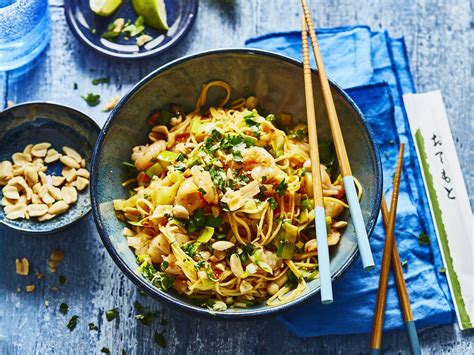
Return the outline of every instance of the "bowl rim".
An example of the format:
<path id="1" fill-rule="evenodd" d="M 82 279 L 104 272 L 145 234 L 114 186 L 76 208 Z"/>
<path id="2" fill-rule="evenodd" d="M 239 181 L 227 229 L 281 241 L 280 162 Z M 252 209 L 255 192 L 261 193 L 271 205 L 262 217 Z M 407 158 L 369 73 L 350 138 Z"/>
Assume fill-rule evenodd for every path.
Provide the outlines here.
<path id="1" fill-rule="evenodd" d="M 143 280 L 126 263 L 120 256 L 108 236 L 98 207 L 97 190 L 98 158 L 102 151 L 106 136 L 112 125 L 117 113 L 128 100 L 147 83 L 163 72 L 185 62 L 210 55 L 231 54 L 258 55 L 277 59 L 298 67 L 302 68 L 304 63 L 293 58 L 266 50 L 243 48 L 223 48 L 203 51 L 176 59 L 156 69 L 140 80 L 119 102 L 109 115 L 101 131 L 96 143 L 92 157 L 90 190 L 93 215 L 100 237 L 109 254 L 117 265 L 134 284 L 143 289 L 150 295 L 156 299 L 179 310 L 184 311 L 207 318 L 240 320 L 261 318 L 276 315 L 300 305 L 306 302 L 319 293 L 320 287 L 316 287 L 313 291 L 290 302 L 279 306 L 250 310 L 244 313 L 220 311 L 215 311 L 183 302 Z M 341 95 L 357 114 L 363 127 L 368 135 L 375 160 L 377 178 L 376 185 L 376 200 L 370 214 L 371 218 L 368 223 L 367 233 L 370 237 L 375 227 L 378 217 L 382 193 L 382 184 L 383 180 L 382 167 L 380 155 L 373 132 L 360 109 L 344 90 L 329 78 L 330 85 Z M 357 246 L 345 263 L 331 277 L 333 282 L 340 277 L 354 261 L 360 252 Z M 317 75 L 317 70 L 312 69 L 313 74 Z"/>
<path id="2" fill-rule="evenodd" d="M 99 137 L 101 128 L 89 115 L 79 110 L 66 105 L 61 104 L 51 101 L 46 101 L 36 100 L 34 101 L 30 101 L 19 103 L 0 111 L 0 122 L 3 118 L 3 115 L 19 108 L 30 106 L 46 106 L 64 109 L 67 111 L 72 111 L 80 115 L 82 119 L 91 122 L 96 129 Z M 66 229 L 84 219 L 92 210 L 92 205 L 90 204 L 86 212 L 81 216 L 68 222 L 58 227 L 47 230 L 38 230 L 28 229 L 9 224 L 6 218 L 0 220 L 0 226 L 11 230 L 34 235 L 48 235 L 57 233 Z M 94 154 L 94 148 L 91 153 Z"/>
<path id="3" fill-rule="evenodd" d="M 65 0 L 64 5 L 64 11 L 67 24 L 73 34 L 85 47 L 97 52 L 98 53 L 109 58 L 116 59 L 127 62 L 139 61 L 154 57 L 176 46 L 189 32 L 193 26 L 198 14 L 199 0 L 186 0 L 188 1 L 192 1 L 191 10 L 182 29 L 168 42 L 165 45 L 148 51 L 129 54 L 110 51 L 104 47 L 99 46 L 90 41 L 79 27 L 78 22 L 73 13 L 72 14 L 73 5 L 71 4 L 73 0 Z"/>

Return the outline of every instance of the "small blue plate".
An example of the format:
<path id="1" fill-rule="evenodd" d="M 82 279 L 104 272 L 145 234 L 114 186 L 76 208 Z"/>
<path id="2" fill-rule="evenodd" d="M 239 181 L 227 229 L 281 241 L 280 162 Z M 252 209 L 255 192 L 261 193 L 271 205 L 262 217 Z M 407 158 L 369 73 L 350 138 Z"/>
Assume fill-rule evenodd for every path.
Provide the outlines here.
<path id="1" fill-rule="evenodd" d="M 11 160 L 11 156 L 16 152 L 22 152 L 25 146 L 42 142 L 50 142 L 54 148 L 60 152 L 63 146 L 69 146 L 76 150 L 86 161 L 86 168 L 90 170 L 90 165 L 93 149 L 100 131 L 99 127 L 93 120 L 83 113 L 71 108 L 50 102 L 30 102 L 17 105 L 0 112 L 0 143 L 0 161 Z M 3 207 L 0 207 L 0 225 L 23 232 L 39 234 L 50 234 L 64 229 L 82 218 L 89 213 L 91 209 L 89 192 L 85 190 L 78 192 L 78 200 L 71 206 L 67 212 L 48 221 L 40 222 L 33 218 L 28 220 L 24 219 L 10 220 L 4 217 Z M 48 164 L 47 175 L 61 175 L 61 164 Z M 0 188 L 0 201 L 3 196 Z"/>
<path id="2" fill-rule="evenodd" d="M 137 60 L 151 57 L 163 52 L 175 45 L 181 39 L 187 34 L 194 22 L 197 14 L 198 4 L 198 0 L 165 0 L 169 29 L 166 33 L 146 26 L 144 33 L 150 35 L 154 39 L 139 48 L 136 44 L 136 37 L 125 40 L 123 35 L 114 39 L 109 40 L 102 37 L 102 33 L 107 32 L 108 25 L 118 18 L 130 19 L 133 24 L 136 20 L 137 16 L 130 1 L 124 1 L 116 11 L 110 17 L 102 17 L 97 15 L 92 12 L 89 6 L 89 0 L 65 0 L 65 14 L 68 25 L 74 34 L 83 44 L 100 53 L 109 57 L 125 60 Z"/>

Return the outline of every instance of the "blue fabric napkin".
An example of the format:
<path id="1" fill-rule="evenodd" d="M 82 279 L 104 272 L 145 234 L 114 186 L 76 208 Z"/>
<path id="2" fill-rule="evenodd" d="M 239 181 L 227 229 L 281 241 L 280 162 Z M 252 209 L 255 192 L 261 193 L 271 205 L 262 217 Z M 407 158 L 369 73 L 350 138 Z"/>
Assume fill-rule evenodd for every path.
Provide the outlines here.
<path id="1" fill-rule="evenodd" d="M 384 189 L 388 200 L 391 195 L 391 185 L 400 141 L 406 143 L 404 166 L 397 212 L 397 223 L 395 233 L 401 260 L 406 261 L 404 273 L 417 327 L 453 323 L 456 318 L 445 275 L 439 272 L 443 265 L 432 221 L 414 146 L 402 100 L 402 94 L 415 91 L 403 39 L 393 39 L 385 32 L 374 32 L 365 26 L 317 30 L 319 42 L 329 76 L 346 90 L 358 105 L 375 133 L 384 169 Z M 359 258 L 334 285 L 334 304 L 322 305 L 318 297 L 281 317 L 282 322 L 297 336 L 305 337 L 329 334 L 345 334 L 370 332 L 373 318 L 385 235 L 381 216 L 370 240 L 377 267 L 373 272 L 364 272 Z M 301 60 L 301 36 L 299 31 L 280 33 L 274 33 L 250 39 L 246 42 L 247 46 L 281 53 Z M 394 278 L 390 275 L 384 330 L 400 328 L 403 324 Z M 420 233 L 428 233 L 431 243 L 427 245 L 419 245 L 418 240 Z"/>

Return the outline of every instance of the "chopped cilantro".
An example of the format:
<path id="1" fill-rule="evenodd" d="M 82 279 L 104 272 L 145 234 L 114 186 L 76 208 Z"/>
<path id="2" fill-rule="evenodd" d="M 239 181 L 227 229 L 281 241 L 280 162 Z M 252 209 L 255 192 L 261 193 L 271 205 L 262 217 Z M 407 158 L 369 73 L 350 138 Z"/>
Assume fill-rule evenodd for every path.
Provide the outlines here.
<path id="1" fill-rule="evenodd" d="M 185 159 L 184 155 L 180 153 L 177 158 L 177 161 L 182 162 L 186 161 L 185 160 Z"/>
<path id="2" fill-rule="evenodd" d="M 198 187 L 198 191 L 203 195 L 206 195 L 207 193 L 204 189 L 200 187 L 199 189 Z"/>
<path id="3" fill-rule="evenodd" d="M 300 129 L 295 132 L 295 138 L 301 141 L 305 139 L 306 137 L 306 132 L 304 130 Z"/>
<path id="4" fill-rule="evenodd" d="M 244 117 L 245 123 L 250 127 L 259 127 L 260 125 L 259 123 L 252 119 L 258 116 L 256 112 L 252 112 L 247 114 Z"/>
<path id="5" fill-rule="evenodd" d="M 199 270 L 203 265 L 204 267 L 205 261 L 206 260 L 201 260 L 195 264 L 195 268 Z"/>
<path id="6" fill-rule="evenodd" d="M 149 280 L 152 284 L 166 292 L 174 285 L 175 278 L 166 274 L 167 273 L 157 271 L 151 263 L 144 261 L 140 266 L 140 271 L 145 278 Z"/>
<path id="7" fill-rule="evenodd" d="M 110 82 L 110 78 L 106 77 L 101 77 L 103 78 L 97 78 L 92 80 L 92 84 L 96 86 L 97 85 L 104 83 L 108 83 Z"/>
<path id="8" fill-rule="evenodd" d="M 430 245 L 430 240 L 429 236 L 425 233 L 420 233 L 419 238 L 418 236 L 418 241 L 419 245 Z"/>
<path id="9" fill-rule="evenodd" d="M 210 174 L 214 184 L 218 188 L 222 191 L 224 191 L 226 184 L 225 177 L 225 173 L 223 169 L 215 166 L 212 166 L 209 171 Z"/>
<path id="10" fill-rule="evenodd" d="M 325 166 L 326 166 L 329 176 L 330 175 L 332 174 L 336 164 L 336 153 L 334 144 L 330 141 L 323 141 L 319 143 L 319 145 L 320 163 Z"/>
<path id="11" fill-rule="evenodd" d="M 163 348 L 166 348 L 166 339 L 164 337 L 164 331 L 161 333 L 155 332 L 154 336 L 154 340 L 156 344 Z"/>
<path id="12" fill-rule="evenodd" d="M 102 347 L 103 348 L 99 351 L 102 353 L 109 354 L 111 354 L 110 350 L 106 347 Z"/>
<path id="13" fill-rule="evenodd" d="M 288 187 L 288 184 L 287 184 L 285 179 L 284 179 L 276 186 L 275 190 L 278 194 L 280 196 L 284 195 L 284 194 Z"/>
<path id="14" fill-rule="evenodd" d="M 125 167 L 134 171 L 136 171 L 136 168 L 134 164 L 127 162 L 122 162 L 122 165 Z"/>
<path id="15" fill-rule="evenodd" d="M 206 220 L 205 213 L 203 209 L 197 209 L 195 212 L 189 219 L 185 224 L 189 235 L 205 226 Z"/>
<path id="16" fill-rule="evenodd" d="M 124 27 L 122 31 L 122 33 L 128 32 L 131 37 L 134 37 L 139 35 L 142 34 L 145 28 L 144 23 L 144 19 L 142 16 L 138 16 L 134 24 L 130 24 L 129 20 L 128 22 Z"/>
<path id="17" fill-rule="evenodd" d="M 61 303 L 59 308 L 59 312 L 64 315 L 66 315 L 68 311 L 68 305 L 65 303 Z"/>
<path id="18" fill-rule="evenodd" d="M 92 93 L 89 93 L 85 96 L 81 96 L 86 102 L 89 106 L 97 106 L 100 102 L 100 95 L 96 95 Z"/>
<path id="19" fill-rule="evenodd" d="M 271 122 L 276 120 L 276 116 L 274 114 L 270 114 L 266 116 L 266 120 Z"/>
<path id="20" fill-rule="evenodd" d="M 150 326 L 154 321 L 158 315 L 159 313 L 156 311 L 149 311 L 141 314 L 137 314 L 135 317 L 136 319 L 146 326 Z"/>
<path id="21" fill-rule="evenodd" d="M 221 227 L 221 226 L 223 222 L 223 217 L 221 216 L 213 217 L 215 216 L 209 215 L 206 217 L 205 225 L 210 227 L 217 228 Z"/>
<path id="22" fill-rule="evenodd" d="M 61 275 L 60 277 L 59 275 L 59 281 L 60 285 L 64 285 L 65 284 L 67 280 L 65 276 Z"/>
<path id="23" fill-rule="evenodd" d="M 405 271 L 408 270 L 408 260 L 403 260 L 405 261 L 402 261 L 401 265 L 404 269 Z"/>
<path id="24" fill-rule="evenodd" d="M 160 266 L 161 270 L 164 271 L 168 268 L 169 264 L 167 261 L 163 261 Z"/>
<path id="25" fill-rule="evenodd" d="M 111 31 L 108 31 L 104 32 L 101 36 L 102 38 L 109 39 L 113 39 L 119 36 L 121 34 L 118 32 Z"/>
<path id="26" fill-rule="evenodd" d="M 144 310 L 144 306 L 138 301 L 135 301 L 133 305 L 134 305 L 134 307 L 137 311 L 141 311 Z"/>
<path id="27" fill-rule="evenodd" d="M 88 324 L 89 331 L 90 330 L 93 331 L 91 330 L 97 331 L 99 330 L 98 326 L 91 322 L 91 323 Z"/>
<path id="28" fill-rule="evenodd" d="M 112 308 L 114 309 L 107 310 L 105 314 L 106 314 L 106 318 L 109 322 L 113 320 L 119 316 L 119 313 L 118 308 Z"/>
<path id="29" fill-rule="evenodd" d="M 76 315 L 75 315 L 71 317 L 67 324 L 67 328 L 71 331 L 73 331 L 75 328 L 77 324 L 77 321 L 79 317 Z"/>
<path id="30" fill-rule="evenodd" d="M 276 200 L 272 197 L 268 198 L 267 201 L 268 201 L 270 206 L 273 209 L 271 210 L 276 210 L 278 208 L 278 204 Z"/>

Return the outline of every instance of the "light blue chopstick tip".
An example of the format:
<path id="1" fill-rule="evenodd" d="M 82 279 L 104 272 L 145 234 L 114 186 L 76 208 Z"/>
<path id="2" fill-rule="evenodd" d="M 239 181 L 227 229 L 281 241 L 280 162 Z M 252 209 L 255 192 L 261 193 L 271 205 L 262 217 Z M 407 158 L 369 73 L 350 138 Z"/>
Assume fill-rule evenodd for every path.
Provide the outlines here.
<path id="1" fill-rule="evenodd" d="M 331 282 L 330 266 L 329 249 L 328 245 L 325 212 L 324 207 L 318 207 L 314 208 L 316 236 L 317 240 L 319 273 L 321 286 L 321 302 L 324 304 L 329 304 L 333 302 L 332 281 Z"/>
<path id="2" fill-rule="evenodd" d="M 361 257 L 364 269 L 369 270 L 374 269 L 375 265 L 364 221 L 354 181 L 352 176 L 345 176 L 343 180 L 346 196 L 349 206 L 350 212 L 352 219 L 357 238 L 359 250 Z"/>
<path id="3" fill-rule="evenodd" d="M 413 320 L 411 321 L 406 322 L 406 327 L 408 335 L 410 348 L 411 352 L 412 355 L 421 355 L 421 351 L 418 337 L 416 329 L 415 323 Z"/>

